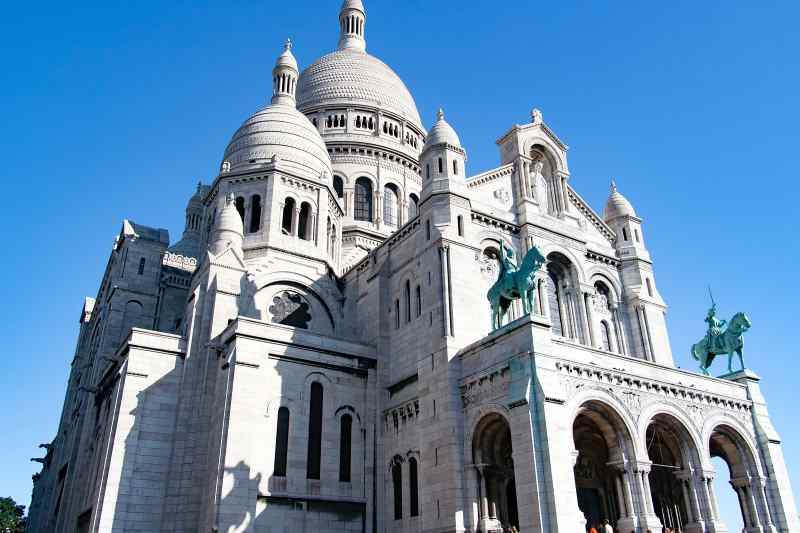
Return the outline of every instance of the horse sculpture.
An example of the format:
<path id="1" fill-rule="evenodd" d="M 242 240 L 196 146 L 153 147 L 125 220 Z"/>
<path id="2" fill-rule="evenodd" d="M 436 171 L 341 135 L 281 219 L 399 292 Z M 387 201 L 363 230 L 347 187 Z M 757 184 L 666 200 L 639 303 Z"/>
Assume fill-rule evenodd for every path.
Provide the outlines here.
<path id="1" fill-rule="evenodd" d="M 752 325 L 748 317 L 743 312 L 738 312 L 733 316 L 725 330 L 717 336 L 711 337 L 707 334 L 702 340 L 692 346 L 691 353 L 694 359 L 700 362 L 700 367 L 703 374 L 709 375 L 708 369 L 711 365 L 716 355 L 728 354 L 728 371 L 733 373 L 732 364 L 734 352 L 739 358 L 741 369 L 745 369 L 743 358 L 743 335 Z"/>
<path id="2" fill-rule="evenodd" d="M 492 330 L 500 328 L 503 322 L 505 315 L 513 300 L 518 298 L 522 300 L 524 314 L 530 314 L 533 309 L 533 297 L 534 275 L 545 261 L 545 259 L 537 247 L 533 246 L 527 253 L 518 269 L 503 272 L 499 278 L 488 291 L 487 296 L 491 306 L 492 314 Z"/>

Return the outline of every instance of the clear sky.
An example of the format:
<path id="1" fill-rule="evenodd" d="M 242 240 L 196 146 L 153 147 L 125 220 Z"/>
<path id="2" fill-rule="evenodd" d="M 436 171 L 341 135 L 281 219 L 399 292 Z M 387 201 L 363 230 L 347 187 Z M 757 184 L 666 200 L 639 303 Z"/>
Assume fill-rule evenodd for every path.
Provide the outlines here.
<path id="1" fill-rule="evenodd" d="M 461 2 L 367 0 L 367 49 L 393 67 L 408 85 L 429 128 L 440 105 L 467 149 L 469 174 L 492 168 L 499 160 L 494 142 L 515 123 L 526 123 L 533 105 L 542 109 L 546 123 L 569 145 L 570 183 L 600 212 L 613 176 L 644 221 L 645 238 L 654 260 L 657 286 L 667 303 L 671 340 L 677 364 L 694 369 L 687 349 L 702 336 L 710 283 L 724 317 L 746 310 L 754 325 L 746 337 L 747 362 L 760 375 L 796 489 L 800 491 L 800 426 L 795 418 L 797 381 L 797 263 L 798 125 L 800 2 Z M 28 504 L 37 443 L 50 442 L 56 430 L 84 295 L 94 296 L 122 218 L 169 229 L 173 241 L 181 235 L 184 207 L 198 180 L 211 181 L 230 135 L 249 114 L 269 99 L 271 68 L 285 38 L 292 37 L 301 68 L 336 47 L 338 0 L 279 2 L 7 2 L 0 23 L 0 118 L 0 146 L 4 155 L 0 175 L 7 194 L 0 216 L 6 258 L 0 265 L 0 297 L 7 307 L 0 331 L 6 348 L 0 380 L 0 493 Z M 738 512 L 734 500 L 726 500 L 726 517 Z"/>

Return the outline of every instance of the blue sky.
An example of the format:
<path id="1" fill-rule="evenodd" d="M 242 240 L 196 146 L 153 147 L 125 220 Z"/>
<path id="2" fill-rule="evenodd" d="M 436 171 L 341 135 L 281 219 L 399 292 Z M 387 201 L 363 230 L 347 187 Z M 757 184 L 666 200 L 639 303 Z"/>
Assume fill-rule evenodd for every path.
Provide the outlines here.
<path id="1" fill-rule="evenodd" d="M 445 2 L 367 0 L 367 49 L 393 67 L 409 86 L 427 127 L 441 105 L 469 153 L 468 171 L 473 174 L 498 164 L 495 142 L 513 124 L 526 122 L 533 105 L 542 109 L 545 120 L 569 146 L 571 184 L 600 211 L 612 176 L 643 218 L 645 237 L 654 259 L 657 285 L 670 307 L 667 319 L 677 364 L 693 369 L 687 348 L 701 336 L 711 283 L 723 316 L 746 310 L 754 324 L 746 338 L 748 363 L 760 376 L 776 428 L 781 434 L 794 486 L 800 490 L 800 432 L 794 416 L 797 371 L 796 328 L 797 223 L 798 109 L 800 2 L 466 2 L 451 10 Z M 0 86 L 0 142 L 4 155 L 0 173 L 8 197 L 0 213 L 7 258 L 0 265 L 0 295 L 8 310 L 0 328 L 6 347 L 1 383 L 0 493 L 28 504 L 37 443 L 50 441 L 56 429 L 83 296 L 94 295 L 122 218 L 169 229 L 173 240 L 181 235 L 184 204 L 198 180 L 211 180 L 229 137 L 242 121 L 269 97 L 271 68 L 285 38 L 292 37 L 301 68 L 336 46 L 338 1 L 254 2 L 144 2 L 9 3 L 0 22 L 0 58 L 5 81 Z"/>

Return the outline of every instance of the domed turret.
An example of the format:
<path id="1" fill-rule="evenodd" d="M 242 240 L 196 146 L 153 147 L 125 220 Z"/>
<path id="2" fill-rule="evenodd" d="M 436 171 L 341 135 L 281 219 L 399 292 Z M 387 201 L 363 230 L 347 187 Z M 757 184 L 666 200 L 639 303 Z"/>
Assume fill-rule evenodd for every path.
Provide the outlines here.
<path id="1" fill-rule="evenodd" d="M 606 222 L 610 221 L 621 216 L 629 216 L 636 217 L 635 211 L 632 205 L 622 194 L 618 192 L 615 182 L 612 179 L 610 195 L 606 203 L 604 210 L 604 218 Z"/>
<path id="2" fill-rule="evenodd" d="M 320 176 L 333 174 L 331 162 L 326 146 L 317 130 L 307 117 L 298 111 L 295 106 L 295 92 L 298 76 L 297 62 L 291 52 L 291 42 L 287 41 L 283 51 L 277 60 L 273 72 L 273 92 L 272 103 L 262 108 L 245 121 L 233 136 L 224 154 L 223 172 L 233 172 L 253 169 L 279 159 L 288 169 L 292 169 L 310 178 L 319 180 Z"/>
<path id="3" fill-rule="evenodd" d="M 224 205 L 222 209 L 219 213 L 213 231 L 209 246 L 211 252 L 216 256 L 228 248 L 232 248 L 238 251 L 241 256 L 242 250 L 244 230 L 242 221 L 238 212 L 235 206 L 235 198 L 233 193 L 229 193 L 224 200 Z"/>
<path id="4" fill-rule="evenodd" d="M 185 212 L 185 228 L 181 240 L 169 248 L 169 252 L 188 258 L 192 258 L 199 259 L 201 254 L 201 230 L 204 211 L 203 198 L 211 187 L 198 183 L 196 191 L 188 202 Z"/>
<path id="5" fill-rule="evenodd" d="M 431 129 L 424 145 L 420 158 L 420 162 L 423 169 L 423 185 L 422 195 L 425 199 L 432 194 L 446 190 L 465 196 L 467 195 L 466 190 L 465 172 L 466 154 L 455 131 L 444 118 L 444 113 L 440 108 L 437 114 L 437 121 Z"/>
<path id="6" fill-rule="evenodd" d="M 426 140 L 423 150 L 439 144 L 448 144 L 457 148 L 461 148 L 460 140 L 455 131 L 445 119 L 443 110 L 440 108 L 437 113 L 437 121 L 430 131 Z"/>

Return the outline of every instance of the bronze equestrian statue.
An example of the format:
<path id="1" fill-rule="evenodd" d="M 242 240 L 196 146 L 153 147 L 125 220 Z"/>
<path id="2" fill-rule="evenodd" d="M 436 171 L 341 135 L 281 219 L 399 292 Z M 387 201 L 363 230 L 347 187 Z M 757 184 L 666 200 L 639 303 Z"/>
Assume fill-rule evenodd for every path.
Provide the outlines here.
<path id="1" fill-rule="evenodd" d="M 497 280 L 488 291 L 487 296 L 490 303 L 492 314 L 492 330 L 499 329 L 503 322 L 505 315 L 513 300 L 518 298 L 522 300 L 523 312 L 528 315 L 533 311 L 534 291 L 534 278 L 536 273 L 545 261 L 544 257 L 536 246 L 532 247 L 525 256 L 519 268 L 515 268 L 513 250 L 506 248 L 501 242 L 500 249 L 500 256 L 498 260 L 500 264 L 500 272 Z"/>
<path id="2" fill-rule="evenodd" d="M 713 304 L 705 320 L 709 325 L 707 334 L 702 340 L 692 346 L 691 353 L 694 359 L 700 362 L 700 368 L 704 375 L 709 375 L 708 369 L 711 365 L 716 355 L 728 354 L 728 371 L 733 373 L 732 362 L 734 354 L 738 355 L 742 371 L 746 368 L 743 359 L 743 335 L 752 325 L 748 317 L 742 312 L 736 313 L 731 319 L 724 330 L 722 329 L 726 322 L 716 318 L 716 305 Z"/>

